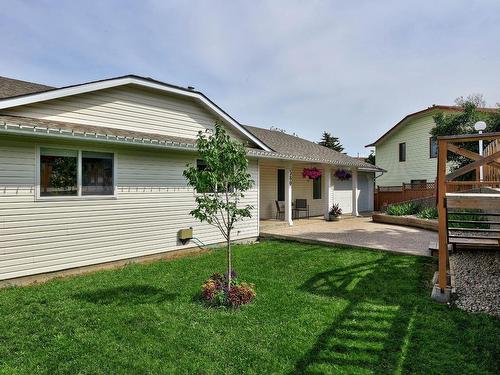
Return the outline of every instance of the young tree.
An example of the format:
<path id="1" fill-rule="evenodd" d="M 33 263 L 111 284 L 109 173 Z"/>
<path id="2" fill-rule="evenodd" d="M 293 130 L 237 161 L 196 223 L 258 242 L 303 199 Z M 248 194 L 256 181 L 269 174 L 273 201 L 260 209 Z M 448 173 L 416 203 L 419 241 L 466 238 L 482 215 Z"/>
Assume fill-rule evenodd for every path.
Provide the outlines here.
<path id="1" fill-rule="evenodd" d="M 218 228 L 226 240 L 227 254 L 227 273 L 228 291 L 231 287 L 232 267 L 231 236 L 235 222 L 251 217 L 252 205 L 241 205 L 241 200 L 244 196 L 244 192 L 250 189 L 254 182 L 248 172 L 248 162 L 244 146 L 230 138 L 219 123 L 215 123 L 215 132 L 198 133 L 197 148 L 200 156 L 204 162 L 204 168 L 199 168 L 194 165 L 188 165 L 183 174 L 187 179 L 189 185 L 195 188 L 196 192 L 195 200 L 197 207 L 189 213 L 202 222 L 206 222 Z"/>
<path id="2" fill-rule="evenodd" d="M 325 131 L 322 136 L 321 140 L 318 143 L 323 146 L 327 147 L 333 150 L 340 152 L 342 152 L 344 149 L 339 140 L 339 138 L 333 136 L 329 133 Z"/>

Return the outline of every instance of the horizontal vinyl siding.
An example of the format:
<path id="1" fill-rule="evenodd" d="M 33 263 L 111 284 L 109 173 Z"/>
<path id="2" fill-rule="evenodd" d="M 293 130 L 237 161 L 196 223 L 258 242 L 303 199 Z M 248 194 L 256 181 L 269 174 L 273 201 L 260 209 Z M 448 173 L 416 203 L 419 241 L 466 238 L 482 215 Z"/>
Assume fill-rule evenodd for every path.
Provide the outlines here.
<path id="1" fill-rule="evenodd" d="M 276 212 L 276 207 L 275 202 L 277 198 L 277 169 L 286 169 L 286 164 L 277 162 L 262 160 L 260 164 L 260 213 L 261 219 L 268 219 L 275 218 Z M 297 163 L 292 166 L 293 170 L 292 177 L 292 202 L 296 199 L 307 199 L 311 216 L 318 216 L 324 214 L 324 209 L 326 193 L 324 187 L 324 180 L 322 188 L 322 199 L 313 199 L 313 181 L 302 176 L 303 168 L 311 168 L 315 166 L 311 164 L 303 164 Z M 316 166 L 319 169 L 323 171 L 322 167 Z"/>
<path id="2" fill-rule="evenodd" d="M 339 180 L 336 176 L 333 179 L 334 190 L 333 197 L 333 203 L 339 205 L 342 210 L 342 214 L 348 214 L 352 213 L 352 180 Z"/>
<path id="3" fill-rule="evenodd" d="M 376 165 L 388 171 L 376 179 L 376 184 L 382 186 L 399 186 L 403 183 L 409 183 L 413 180 L 425 179 L 429 182 L 434 182 L 437 175 L 437 158 L 430 158 L 430 131 L 435 125 L 433 118 L 434 114 L 427 114 L 421 117 L 410 120 L 376 147 Z M 399 143 L 406 142 L 406 162 L 399 162 Z"/>
<path id="4" fill-rule="evenodd" d="M 195 138 L 198 132 L 208 129 L 213 129 L 216 118 L 198 103 L 191 99 L 166 94 L 162 94 L 132 86 L 121 86 L 73 96 L 11 108 L 1 111 L 5 114 L 30 117 L 42 119 L 113 128 L 167 135 L 186 138 Z M 235 138 L 239 137 L 228 127 L 228 132 Z"/>
<path id="5" fill-rule="evenodd" d="M 177 230 L 192 226 L 196 237 L 206 244 L 222 242 L 223 238 L 213 226 L 200 223 L 188 214 L 195 207 L 193 190 L 187 187 L 182 173 L 186 164 L 195 160 L 195 155 L 146 151 L 142 149 L 106 148 L 106 152 L 117 152 L 117 199 L 92 199 L 57 201 L 35 201 L 35 170 L 36 142 L 27 140 L 21 141 L 0 136 L 0 233 L 0 279 L 5 279 L 146 255 L 193 246 L 193 242 L 183 247 L 177 241 Z M 243 204 L 251 204 L 255 207 L 252 212 L 253 217 L 237 224 L 234 234 L 234 239 L 253 238 L 258 235 L 257 204 L 257 186 L 247 192 Z M 250 161 L 250 172 L 254 180 L 258 181 L 257 161 Z"/>

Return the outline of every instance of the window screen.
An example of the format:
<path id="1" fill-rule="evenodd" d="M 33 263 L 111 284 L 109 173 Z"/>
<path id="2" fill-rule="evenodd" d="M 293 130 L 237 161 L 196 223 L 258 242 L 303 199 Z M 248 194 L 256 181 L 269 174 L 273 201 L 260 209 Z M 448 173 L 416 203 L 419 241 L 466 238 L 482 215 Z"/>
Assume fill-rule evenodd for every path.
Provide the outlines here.
<path id="1" fill-rule="evenodd" d="M 114 195 L 113 170 L 113 154 L 107 153 L 88 152 L 84 151 L 82 154 L 82 195 Z"/>
<path id="2" fill-rule="evenodd" d="M 73 150 L 41 148 L 40 151 L 40 196 L 76 196 L 78 192 L 77 186 L 78 152 Z"/>

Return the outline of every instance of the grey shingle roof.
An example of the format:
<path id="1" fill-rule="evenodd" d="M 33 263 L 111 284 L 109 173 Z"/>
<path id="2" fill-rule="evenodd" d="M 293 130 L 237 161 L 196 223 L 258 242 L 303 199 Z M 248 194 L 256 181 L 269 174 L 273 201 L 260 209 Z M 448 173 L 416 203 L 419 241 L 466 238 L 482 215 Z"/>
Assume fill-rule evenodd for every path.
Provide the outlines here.
<path id="1" fill-rule="evenodd" d="M 49 86 L 10 78 L 0 76 L 0 99 L 21 95 L 49 90 L 54 88 Z"/>
<path id="2" fill-rule="evenodd" d="M 285 158 L 289 158 L 293 160 L 297 160 L 326 163 L 339 166 L 354 167 L 379 171 L 381 169 L 363 161 L 320 145 L 316 143 L 279 131 L 266 129 L 247 125 L 243 125 L 248 130 L 279 155 Z M 273 153 L 256 150 L 252 150 L 252 154 L 272 157 Z"/>

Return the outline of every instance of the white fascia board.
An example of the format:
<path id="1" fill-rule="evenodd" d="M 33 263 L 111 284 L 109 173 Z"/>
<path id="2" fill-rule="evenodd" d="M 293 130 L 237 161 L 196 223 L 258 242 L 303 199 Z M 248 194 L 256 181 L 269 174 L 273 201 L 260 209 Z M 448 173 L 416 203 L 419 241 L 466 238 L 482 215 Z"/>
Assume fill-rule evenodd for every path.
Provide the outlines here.
<path id="1" fill-rule="evenodd" d="M 119 136 L 109 136 L 104 134 L 88 133 L 78 133 L 67 130 L 63 131 L 55 129 L 35 127 L 33 126 L 21 126 L 13 124 L 9 125 L 0 126 L 0 135 L 12 135 L 26 137 L 38 137 L 52 139 L 57 139 L 83 141 L 101 142 L 110 144 L 129 145 L 143 147 L 148 147 L 175 150 L 180 151 L 197 152 L 196 146 L 177 142 L 161 141 L 152 139 L 150 140 Z"/>
<path id="2" fill-rule="evenodd" d="M 183 96 L 197 99 L 241 133 L 251 140 L 265 151 L 273 151 L 261 141 L 249 132 L 242 126 L 216 106 L 203 95 L 195 91 L 192 92 L 162 84 L 132 77 L 119 78 L 85 84 L 64 88 L 51 90 L 47 92 L 36 93 L 10 99 L 0 100 L 0 109 L 2 109 L 44 101 L 110 88 L 129 84 L 133 84 Z"/>

